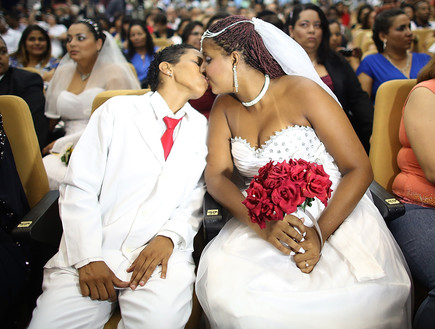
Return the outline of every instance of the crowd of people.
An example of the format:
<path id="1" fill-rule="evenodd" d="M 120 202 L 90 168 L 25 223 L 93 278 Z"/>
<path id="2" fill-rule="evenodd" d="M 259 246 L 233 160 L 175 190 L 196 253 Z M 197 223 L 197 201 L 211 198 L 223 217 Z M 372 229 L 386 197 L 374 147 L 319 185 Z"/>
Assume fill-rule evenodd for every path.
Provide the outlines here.
<path id="1" fill-rule="evenodd" d="M 28 103 L 51 190 L 60 190 L 59 204 L 64 232 L 58 253 L 46 264 L 42 291 L 29 328 L 64 328 L 71 321 L 89 325 L 90 315 L 97 314 L 90 326 L 103 328 L 117 301 L 120 305 L 124 328 L 183 328 L 190 316 L 193 287 L 211 328 L 319 328 L 342 328 L 345 322 L 356 328 L 434 328 L 435 291 L 433 221 L 435 217 L 435 159 L 430 145 L 435 114 L 430 105 L 435 93 L 435 31 L 432 1 L 422 0 L 315 3 L 299 2 L 144 2 L 145 8 L 113 0 L 105 2 L 39 3 L 28 10 L 20 2 L 0 8 L 0 95 L 17 95 Z M 268 222 L 265 230 L 252 221 L 243 203 L 248 185 L 264 164 L 299 158 L 322 165 L 332 182 L 332 194 L 327 206 L 313 202 L 311 221 L 302 213 L 285 214 L 282 221 Z M 397 160 L 401 173 L 394 179 L 393 192 L 405 204 L 406 214 L 387 226 L 374 205 L 367 190 L 373 178 L 369 158 L 376 93 L 382 83 L 397 79 L 418 79 L 404 107 L 399 136 L 402 146 Z M 199 228 L 201 202 L 206 189 L 233 216 L 202 254 L 196 271 L 192 263 L 193 239 Z M 92 101 L 101 91 L 120 89 L 150 89 L 144 96 L 115 97 L 92 113 Z M 429 291 L 426 300 L 412 311 L 412 280 L 417 280 Z M 431 31 L 423 39 L 417 30 Z M 70 162 L 65 160 L 65 153 L 72 154 Z M 10 327 L 19 329 L 13 318 Z"/>

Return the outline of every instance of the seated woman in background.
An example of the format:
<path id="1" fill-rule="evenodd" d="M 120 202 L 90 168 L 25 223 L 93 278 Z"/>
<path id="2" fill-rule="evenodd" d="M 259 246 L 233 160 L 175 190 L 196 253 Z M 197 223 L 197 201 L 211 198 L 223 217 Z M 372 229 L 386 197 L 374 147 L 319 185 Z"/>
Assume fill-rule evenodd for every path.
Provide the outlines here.
<path id="1" fill-rule="evenodd" d="M 289 30 L 290 36 L 304 48 L 311 60 L 317 73 L 337 97 L 357 134 L 367 153 L 369 152 L 370 145 L 369 140 L 371 135 L 373 118 L 373 106 L 366 93 L 362 90 L 354 70 L 346 60 L 335 52 L 330 49 L 329 45 L 330 33 L 327 19 L 321 8 L 313 4 L 306 4 L 295 8 L 289 23 Z"/>
<path id="2" fill-rule="evenodd" d="M 114 26 L 116 26 L 116 27 L 112 33 L 113 36 L 119 47 L 123 50 L 127 49 L 127 44 L 128 40 L 127 35 L 128 29 L 132 20 L 133 19 L 131 15 L 127 15 L 121 14 L 117 16 L 114 22 Z"/>
<path id="3" fill-rule="evenodd" d="M 377 49 L 378 53 L 366 56 L 362 61 L 356 72 L 362 88 L 368 93 L 373 103 L 375 101 L 376 93 L 380 85 L 387 81 L 397 79 L 415 79 L 421 69 L 430 59 L 429 55 L 421 53 L 409 53 L 413 43 L 413 35 L 410 29 L 410 18 L 400 9 L 392 9 L 381 12 L 376 16 L 373 31 L 373 39 Z"/>
<path id="4" fill-rule="evenodd" d="M 141 20 L 133 20 L 128 28 L 127 37 L 127 43 L 126 58 L 135 67 L 138 78 L 143 88 L 147 87 L 145 82 L 149 66 L 153 58 L 157 48 L 154 45 L 153 39 L 146 25 L 145 21 Z"/>
<path id="5" fill-rule="evenodd" d="M 17 51 L 10 55 L 10 65 L 13 67 L 23 68 L 24 67 L 32 67 L 39 71 L 39 72 L 43 78 L 44 82 L 49 82 L 58 64 L 58 59 L 52 56 L 51 40 L 47 32 L 38 25 L 29 25 L 23 32 L 18 47 Z"/>
<path id="6" fill-rule="evenodd" d="M 129 66 L 118 46 L 108 32 L 103 33 L 99 25 L 91 20 L 82 20 L 70 25 L 67 36 L 67 52 L 56 70 L 46 94 L 46 115 L 50 120 L 50 130 L 61 120 L 65 123 L 65 136 L 51 143 L 43 149 L 43 154 L 53 153 L 44 157 L 43 161 L 48 174 L 50 189 L 57 189 L 66 171 L 67 164 L 62 162 L 61 157 L 67 148 L 74 146 L 80 137 L 90 118 L 92 103 L 96 95 L 104 90 L 123 89 L 140 89 L 139 82 Z"/>
<path id="7" fill-rule="evenodd" d="M 201 37 L 204 31 L 204 26 L 201 22 L 197 21 L 191 21 L 185 26 L 181 35 L 182 41 L 182 43 L 189 44 L 193 46 L 198 50 L 202 47 L 200 43 Z"/>
<path id="8" fill-rule="evenodd" d="M 332 50 L 339 53 L 344 56 L 354 70 L 356 71 L 361 61 L 362 53 L 361 48 L 357 47 L 353 48 L 347 48 L 347 43 L 341 32 L 340 24 L 337 20 L 333 19 L 328 21 L 329 25 L 330 35 L 329 43 L 331 51 Z"/>
<path id="9" fill-rule="evenodd" d="M 433 150 L 433 141 L 435 137 L 435 111 L 433 105 L 435 101 L 435 56 L 430 61 L 421 71 L 417 80 L 417 84 L 411 92 L 404 106 L 402 118 L 400 125 L 399 136 L 402 147 L 398 154 L 397 160 L 400 172 L 393 181 L 392 191 L 405 203 L 406 214 L 389 223 L 389 227 L 403 251 L 414 279 L 426 287 L 429 291 L 428 296 L 419 307 L 414 320 L 414 329 L 427 329 L 434 328 L 435 322 L 435 261 L 433 254 L 435 247 L 435 154 Z"/>

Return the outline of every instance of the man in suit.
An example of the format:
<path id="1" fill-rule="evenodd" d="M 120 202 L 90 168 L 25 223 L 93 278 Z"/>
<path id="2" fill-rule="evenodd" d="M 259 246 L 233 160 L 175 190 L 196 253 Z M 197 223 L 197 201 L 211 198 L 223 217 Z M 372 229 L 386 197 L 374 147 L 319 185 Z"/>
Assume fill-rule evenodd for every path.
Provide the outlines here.
<path id="1" fill-rule="evenodd" d="M 28 105 L 32 115 L 35 129 L 41 149 L 46 146 L 48 134 L 48 119 L 44 116 L 45 98 L 43 88 L 43 81 L 40 75 L 38 74 L 15 68 L 9 66 L 9 58 L 7 46 L 3 39 L 0 36 L 0 95 L 13 95 L 18 96 L 24 99 Z"/>
<path id="2" fill-rule="evenodd" d="M 43 293 L 38 300 L 29 329 L 49 328 L 54 329 L 69 328 L 72 322 L 76 328 L 103 328 L 118 298 L 122 319 L 118 328 L 183 328 L 191 313 L 195 265 L 192 258 L 193 241 L 202 220 L 201 209 L 205 187 L 202 177 L 206 162 L 207 149 L 206 145 L 207 119 L 188 104 L 188 99 L 202 96 L 207 87 L 207 82 L 201 71 L 202 54 L 188 45 L 177 45 L 166 48 L 156 56 L 149 70 L 157 83 L 150 83 L 152 91 L 142 96 L 119 96 L 110 99 L 94 112 L 81 138 L 73 151 L 64 181 L 60 187 L 60 210 L 64 231 L 58 252 L 45 266 Z M 169 131 L 174 131 L 172 148 L 165 147 Z M 177 124 L 173 128 L 167 121 L 173 121 Z"/>

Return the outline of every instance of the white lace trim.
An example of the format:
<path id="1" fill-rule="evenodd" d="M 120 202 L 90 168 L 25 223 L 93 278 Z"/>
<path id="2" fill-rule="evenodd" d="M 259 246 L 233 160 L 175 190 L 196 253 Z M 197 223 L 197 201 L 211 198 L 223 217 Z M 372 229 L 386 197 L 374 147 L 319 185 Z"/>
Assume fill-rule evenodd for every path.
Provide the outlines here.
<path id="1" fill-rule="evenodd" d="M 311 131 L 315 133 L 313 128 L 308 126 L 294 125 L 292 125 L 277 131 L 266 140 L 260 147 L 256 148 L 252 146 L 251 145 L 247 140 L 243 138 L 238 136 L 231 138 L 231 143 L 237 142 L 241 142 L 247 146 L 250 150 L 256 154 L 262 153 L 265 149 L 279 137 L 284 134 L 291 129 L 295 129 L 305 131 Z"/>

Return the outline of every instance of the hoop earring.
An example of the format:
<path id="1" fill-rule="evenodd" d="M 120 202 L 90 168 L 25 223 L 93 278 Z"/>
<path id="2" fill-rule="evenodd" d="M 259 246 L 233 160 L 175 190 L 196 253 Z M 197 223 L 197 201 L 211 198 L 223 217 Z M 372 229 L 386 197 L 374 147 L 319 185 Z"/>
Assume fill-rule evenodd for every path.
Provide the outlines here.
<path id="1" fill-rule="evenodd" d="M 236 66 L 234 63 L 233 68 L 233 83 L 234 85 L 233 90 L 236 90 L 233 92 L 237 93 L 238 91 L 238 80 L 236 68 Z"/>

